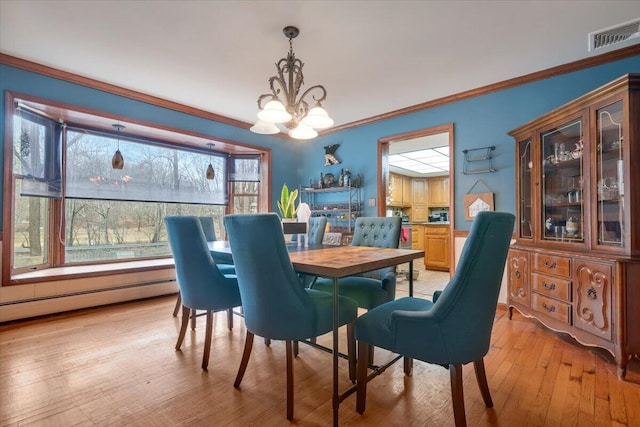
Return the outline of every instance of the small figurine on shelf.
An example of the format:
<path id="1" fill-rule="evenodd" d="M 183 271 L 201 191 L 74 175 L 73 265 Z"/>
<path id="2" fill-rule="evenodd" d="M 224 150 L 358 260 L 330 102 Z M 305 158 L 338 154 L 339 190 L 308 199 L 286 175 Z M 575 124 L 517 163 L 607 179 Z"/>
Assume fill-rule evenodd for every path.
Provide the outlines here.
<path id="1" fill-rule="evenodd" d="M 342 168 L 341 170 L 338 181 L 338 185 L 339 187 L 343 187 L 344 185 L 344 171 Z"/>
<path id="2" fill-rule="evenodd" d="M 566 222 L 566 232 L 570 235 L 576 235 L 579 231 L 579 223 L 577 218 L 573 217 L 569 217 Z"/>
<path id="3" fill-rule="evenodd" d="M 322 171 L 320 174 L 320 178 L 318 184 L 318 188 L 321 189 L 324 187 L 324 177 Z"/>
<path id="4" fill-rule="evenodd" d="M 349 169 L 345 169 L 344 182 L 344 186 L 348 186 L 347 187 L 352 185 L 351 180 L 351 173 Z"/>
<path id="5" fill-rule="evenodd" d="M 571 154 L 574 159 L 578 159 L 578 158 L 582 157 L 583 151 L 583 143 L 581 139 L 579 142 L 575 144 L 575 148 L 576 147 L 572 152 Z"/>

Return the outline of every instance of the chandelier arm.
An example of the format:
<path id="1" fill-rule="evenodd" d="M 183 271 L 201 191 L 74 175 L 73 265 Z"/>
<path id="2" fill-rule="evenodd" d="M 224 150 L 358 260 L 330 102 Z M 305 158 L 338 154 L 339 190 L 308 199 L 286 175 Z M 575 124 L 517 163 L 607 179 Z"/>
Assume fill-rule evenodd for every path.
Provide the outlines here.
<path id="1" fill-rule="evenodd" d="M 313 96 L 312 97 L 316 103 L 320 103 L 324 101 L 326 99 L 327 93 L 326 89 L 321 85 L 316 85 L 309 88 L 301 95 L 300 100 L 302 100 L 313 90 L 318 89 L 322 92 L 322 96 L 319 98 L 315 98 L 317 97 Z"/>
<path id="2" fill-rule="evenodd" d="M 259 96 L 257 102 L 259 110 L 262 110 L 263 108 L 262 102 L 266 100 L 267 100 L 267 102 L 275 99 L 279 99 L 273 94 L 269 93 L 267 94 L 263 94 Z"/>
<path id="3" fill-rule="evenodd" d="M 272 76 L 269 80 L 270 88 L 273 94 L 276 99 L 280 100 L 279 95 L 282 90 L 284 96 L 285 102 L 285 108 L 289 102 L 290 97 L 289 94 L 289 90 L 286 85 L 283 76 L 281 72 L 279 72 L 279 76 Z M 279 88 L 275 88 L 275 83 L 278 83 Z"/>

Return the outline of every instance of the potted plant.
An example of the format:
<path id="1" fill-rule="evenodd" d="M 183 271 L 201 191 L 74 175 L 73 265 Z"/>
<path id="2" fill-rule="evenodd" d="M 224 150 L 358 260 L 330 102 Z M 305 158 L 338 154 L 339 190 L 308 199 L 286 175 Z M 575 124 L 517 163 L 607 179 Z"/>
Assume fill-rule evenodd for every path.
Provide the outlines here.
<path id="1" fill-rule="evenodd" d="M 297 208 L 295 204 L 298 194 L 297 188 L 290 192 L 285 182 L 282 187 L 280 200 L 277 201 L 277 205 L 284 223 L 288 220 L 296 220 Z"/>

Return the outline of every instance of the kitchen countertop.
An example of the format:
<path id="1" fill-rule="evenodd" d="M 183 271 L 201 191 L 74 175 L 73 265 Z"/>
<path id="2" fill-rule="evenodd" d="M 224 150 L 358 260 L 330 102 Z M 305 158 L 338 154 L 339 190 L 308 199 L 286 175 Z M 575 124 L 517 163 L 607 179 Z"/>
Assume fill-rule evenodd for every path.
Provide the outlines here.
<path id="1" fill-rule="evenodd" d="M 410 221 L 409 224 L 416 225 L 426 225 L 431 226 L 446 225 L 450 225 L 450 222 L 446 221 L 431 222 L 425 221 Z"/>

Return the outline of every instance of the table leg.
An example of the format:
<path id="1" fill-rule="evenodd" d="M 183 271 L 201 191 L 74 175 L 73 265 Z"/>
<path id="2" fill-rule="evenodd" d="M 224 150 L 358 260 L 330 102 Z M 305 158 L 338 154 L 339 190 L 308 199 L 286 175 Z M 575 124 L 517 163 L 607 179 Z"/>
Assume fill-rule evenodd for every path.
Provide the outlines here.
<path id="1" fill-rule="evenodd" d="M 409 296 L 412 297 L 413 295 L 413 260 L 410 260 L 409 265 Z"/>
<path id="2" fill-rule="evenodd" d="M 338 415 L 340 399 L 339 395 L 338 372 L 338 333 L 339 311 L 338 302 L 339 304 L 338 291 L 338 278 L 334 276 L 333 281 L 333 353 L 332 351 L 333 360 L 333 425 L 338 427 Z"/>

